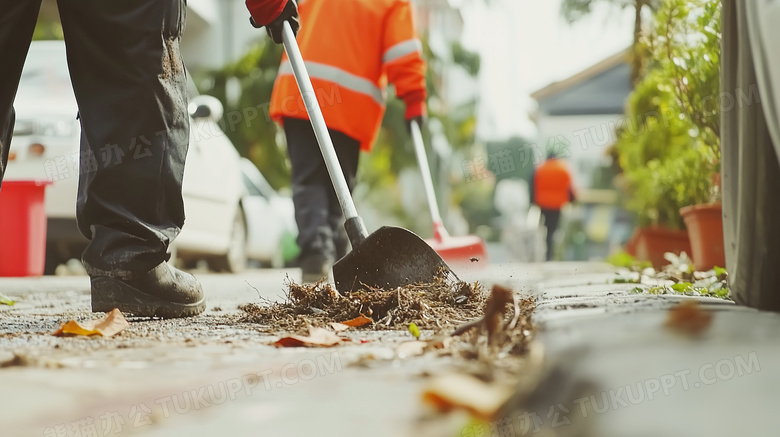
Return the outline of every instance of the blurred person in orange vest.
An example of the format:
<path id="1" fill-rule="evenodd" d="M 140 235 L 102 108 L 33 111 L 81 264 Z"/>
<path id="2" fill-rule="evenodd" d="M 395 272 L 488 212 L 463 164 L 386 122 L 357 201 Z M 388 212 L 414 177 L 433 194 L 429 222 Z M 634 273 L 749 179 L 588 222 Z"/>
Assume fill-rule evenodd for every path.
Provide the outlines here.
<path id="1" fill-rule="evenodd" d="M 396 96 L 404 101 L 406 108 L 405 117 L 408 124 L 414 119 L 422 125 L 426 114 L 425 62 L 422 57 L 422 46 L 414 28 L 411 3 L 407 0 L 300 0 L 299 13 L 304 26 L 297 39 L 344 174 L 350 189 L 354 188 L 360 151 L 369 152 L 379 131 L 385 109 L 386 87 L 394 84 Z M 270 116 L 284 127 L 292 170 L 292 185 L 296 220 L 299 229 L 298 244 L 301 249 L 300 262 L 304 282 L 314 282 L 326 277 L 332 264 L 348 251 L 348 239 L 343 227 L 344 218 L 288 60 L 285 56 L 282 60 L 271 99 Z"/>
<path id="2" fill-rule="evenodd" d="M 559 225 L 562 207 L 575 200 L 572 177 L 567 166 L 554 152 L 549 152 L 546 161 L 537 168 L 531 178 L 530 189 L 531 203 L 538 205 L 541 209 L 547 231 L 546 240 L 547 247 L 546 256 L 547 261 L 552 260 L 554 243 L 554 235 Z"/>

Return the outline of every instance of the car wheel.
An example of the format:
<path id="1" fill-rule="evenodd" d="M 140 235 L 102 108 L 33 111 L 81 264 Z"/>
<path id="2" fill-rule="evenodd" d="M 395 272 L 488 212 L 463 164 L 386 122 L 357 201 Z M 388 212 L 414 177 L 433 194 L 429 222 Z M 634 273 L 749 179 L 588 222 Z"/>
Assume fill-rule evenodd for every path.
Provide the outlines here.
<path id="1" fill-rule="evenodd" d="M 221 256 L 215 260 L 215 270 L 224 271 L 231 273 L 237 273 L 246 269 L 247 263 L 247 253 L 246 249 L 247 239 L 247 233 L 246 222 L 244 216 L 243 209 L 239 206 L 236 211 L 233 223 L 228 251 L 225 255 Z"/>

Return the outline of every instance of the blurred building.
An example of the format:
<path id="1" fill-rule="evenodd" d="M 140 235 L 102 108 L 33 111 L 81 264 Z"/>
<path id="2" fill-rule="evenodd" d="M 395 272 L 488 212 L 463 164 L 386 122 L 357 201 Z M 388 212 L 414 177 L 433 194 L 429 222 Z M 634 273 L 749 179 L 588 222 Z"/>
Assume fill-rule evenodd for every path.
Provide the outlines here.
<path id="1" fill-rule="evenodd" d="M 616 141 L 615 129 L 625 117 L 625 104 L 633 88 L 630 78 L 629 51 L 622 51 L 564 80 L 553 83 L 532 93 L 532 98 L 538 102 L 538 108 L 531 116 L 538 129 L 537 143 L 543 151 L 548 146 L 562 150 L 565 146 L 577 186 L 584 188 L 593 187 L 601 170 L 612 165 L 607 151 Z"/>
<path id="2" fill-rule="evenodd" d="M 616 129 L 626 121 L 625 106 L 633 87 L 630 79 L 629 50 L 624 50 L 566 79 L 549 85 L 533 93 L 531 97 L 537 101 L 539 107 L 531 116 L 538 129 L 537 143 L 539 147 L 538 154 L 545 154 L 551 149 L 565 157 L 571 166 L 578 195 L 578 202 L 571 207 L 565 218 L 564 231 L 560 243 L 560 258 L 566 260 L 583 260 L 602 259 L 620 248 L 628 238 L 634 225 L 631 215 L 618 205 L 618 194 L 613 186 L 614 166 L 609 152 L 617 140 Z"/>

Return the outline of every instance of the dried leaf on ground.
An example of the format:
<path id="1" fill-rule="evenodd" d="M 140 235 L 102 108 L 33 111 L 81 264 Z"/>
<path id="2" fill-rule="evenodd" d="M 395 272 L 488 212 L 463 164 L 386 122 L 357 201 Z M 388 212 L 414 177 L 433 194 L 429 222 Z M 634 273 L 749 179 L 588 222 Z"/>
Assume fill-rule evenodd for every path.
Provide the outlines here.
<path id="1" fill-rule="evenodd" d="M 409 323 L 413 322 L 421 329 L 445 329 L 480 316 L 487 293 L 479 284 L 452 283 L 442 279 L 430 284 L 418 284 L 387 290 L 364 287 L 356 291 L 342 295 L 327 283 L 304 285 L 288 283 L 287 299 L 284 303 L 271 302 L 251 303 L 238 307 L 245 313 L 239 321 L 259 324 L 267 331 L 307 332 L 309 326 L 328 328 L 330 323 L 355 324 L 354 329 L 408 329 Z"/>
<path id="2" fill-rule="evenodd" d="M 361 315 L 353 319 L 341 322 L 340 323 L 349 327 L 358 327 L 363 326 L 370 323 L 373 323 L 373 320 L 361 314 Z"/>
<path id="3" fill-rule="evenodd" d="M 699 335 L 708 329 L 712 322 L 713 313 L 702 309 L 700 304 L 695 300 L 686 300 L 672 307 L 669 311 L 665 326 L 670 329 L 676 332 L 689 335 Z"/>
<path id="4" fill-rule="evenodd" d="M 486 383 L 474 377 L 463 374 L 449 374 L 435 377 L 423 392 L 423 401 L 431 405 L 441 412 L 446 412 L 454 410 L 464 410 L 477 417 L 486 420 L 492 420 L 496 413 L 511 396 L 511 392 L 507 387 Z"/>
<path id="5" fill-rule="evenodd" d="M 4 295 L 0 293 L 0 304 L 4 305 L 13 306 L 15 303 L 16 302 L 12 300 Z"/>
<path id="6" fill-rule="evenodd" d="M 513 291 L 500 285 L 495 285 L 492 289 L 483 310 L 483 316 L 458 327 L 451 335 L 455 337 L 470 333 L 478 338 L 485 338 L 489 350 L 505 350 L 515 355 L 523 355 L 534 329 L 530 319 L 535 306 L 533 298 L 517 299 Z M 507 309 L 511 306 L 512 310 Z"/>
<path id="7" fill-rule="evenodd" d="M 63 324 L 53 335 L 57 336 L 70 335 L 79 335 L 83 336 L 100 335 L 106 337 L 111 337 L 122 331 L 130 325 L 119 310 L 115 308 L 100 319 L 95 319 L 80 323 L 72 320 Z"/>
<path id="8" fill-rule="evenodd" d="M 337 333 L 342 332 L 347 330 L 351 327 L 350 326 L 340 323 L 333 322 L 328 325 Z"/>
<path id="9" fill-rule="evenodd" d="M 408 329 L 411 335 L 415 337 L 416 339 L 420 339 L 421 333 L 418 327 L 414 322 L 410 323 Z"/>
<path id="10" fill-rule="evenodd" d="M 326 329 L 312 327 L 309 331 L 309 336 L 305 336 L 293 335 L 288 337 L 284 337 L 275 342 L 274 345 L 278 347 L 331 347 L 339 344 L 344 340 Z"/>
<path id="11" fill-rule="evenodd" d="M 429 343 L 422 341 L 415 341 L 402 342 L 396 349 L 396 353 L 400 359 L 421 355 L 422 355 Z"/>

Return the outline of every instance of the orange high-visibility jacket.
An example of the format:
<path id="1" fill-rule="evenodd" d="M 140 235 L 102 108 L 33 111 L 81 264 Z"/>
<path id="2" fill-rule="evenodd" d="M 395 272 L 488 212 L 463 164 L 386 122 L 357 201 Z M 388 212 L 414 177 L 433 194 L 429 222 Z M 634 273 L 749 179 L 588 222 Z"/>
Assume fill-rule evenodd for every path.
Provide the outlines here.
<path id="1" fill-rule="evenodd" d="M 559 159 L 549 159 L 536 169 L 533 182 L 534 196 L 534 202 L 542 209 L 560 210 L 564 205 L 573 199 L 574 195 L 571 175 L 565 163 Z"/>
<path id="2" fill-rule="evenodd" d="M 426 65 L 422 57 L 421 44 L 414 28 L 411 5 L 408 0 L 303 0 L 298 2 L 301 27 L 297 40 L 327 125 L 330 129 L 340 131 L 360 142 L 362 150 L 369 151 L 378 133 L 385 109 L 386 87 L 389 82 L 395 86 L 396 95 L 407 103 L 406 119 L 424 114 L 426 96 L 425 73 Z M 284 117 L 309 119 L 303 101 L 292 74 L 292 70 L 285 54 L 282 60 L 273 91 L 270 108 L 270 116 L 280 123 Z"/>

